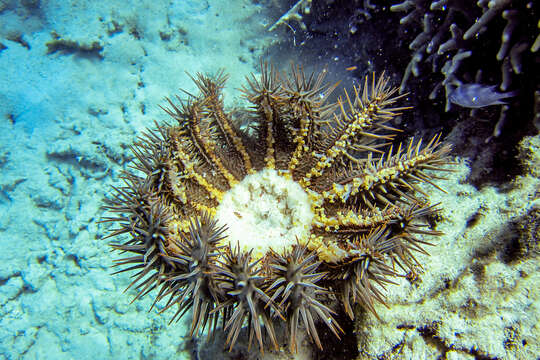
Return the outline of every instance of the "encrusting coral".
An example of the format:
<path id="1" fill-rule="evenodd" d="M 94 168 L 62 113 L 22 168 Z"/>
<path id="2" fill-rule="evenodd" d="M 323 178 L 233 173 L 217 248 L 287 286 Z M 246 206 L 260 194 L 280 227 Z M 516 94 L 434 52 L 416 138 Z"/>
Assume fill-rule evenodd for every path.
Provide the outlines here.
<path id="1" fill-rule="evenodd" d="M 116 261 L 119 272 L 135 271 L 130 287 L 138 288 L 136 299 L 156 289 L 155 303 L 164 301 L 163 311 L 176 307 L 175 320 L 192 308 L 191 336 L 214 331 L 221 324 L 227 333 L 226 345 L 233 347 L 244 325 L 248 324 L 249 344 L 255 339 L 261 351 L 268 342 L 277 350 L 276 324 L 283 322 L 288 327 L 290 352 L 297 350 L 297 332 L 303 328 L 318 347 L 323 348 L 316 326 L 322 321 L 338 338 L 343 331 L 336 320 L 335 308 L 330 303 L 337 300 L 347 315 L 354 318 L 353 304 L 358 303 L 375 314 L 376 303 L 384 303 L 384 288 L 395 276 L 414 275 L 418 265 L 413 252 L 425 252 L 423 235 L 440 235 L 426 223 L 439 210 L 417 184 L 423 182 L 437 186 L 433 181 L 449 162 L 450 147 L 435 137 L 426 144 L 412 138 L 406 145 L 393 144 L 396 130 L 389 122 L 406 107 L 395 107 L 397 89 L 391 88 L 387 77 L 372 78 L 331 104 L 327 99 L 337 86 L 323 84 L 325 73 L 307 75 L 294 65 L 288 77 L 263 63 L 260 77 L 250 76 L 241 92 L 252 108 L 225 110 L 221 93 L 228 76 L 221 72 L 214 76 L 197 75 L 193 79 L 201 93 L 176 102 L 170 99 L 165 110 L 173 119 L 173 124 L 160 124 L 142 136 L 132 148 L 135 158 L 132 169 L 123 174 L 124 182 L 106 202 L 110 215 L 103 221 L 118 224 L 107 237 L 127 238 L 126 242 L 113 244 L 113 248 L 129 255 Z"/>

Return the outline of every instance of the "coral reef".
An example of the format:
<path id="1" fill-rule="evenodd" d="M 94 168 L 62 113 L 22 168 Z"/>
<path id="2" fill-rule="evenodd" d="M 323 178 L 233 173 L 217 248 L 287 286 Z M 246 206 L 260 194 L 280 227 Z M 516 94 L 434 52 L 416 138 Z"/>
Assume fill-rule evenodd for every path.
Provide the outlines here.
<path id="1" fill-rule="evenodd" d="M 539 60 L 538 49 L 538 29 L 535 5 L 533 1 L 487 0 L 467 3 L 460 1 L 441 0 L 437 1 L 413 0 L 406 0 L 391 6 L 390 11 L 407 13 L 400 19 L 400 24 L 407 27 L 421 26 L 422 31 L 410 42 L 409 47 L 413 52 L 402 81 L 400 91 L 405 91 L 411 74 L 418 77 L 428 64 L 432 72 L 439 72 L 443 79 L 436 82 L 429 97 L 434 100 L 443 88 L 446 100 L 445 111 L 450 110 L 449 96 L 455 87 L 465 83 L 486 83 L 491 84 L 496 81 L 499 89 L 503 91 L 520 88 L 523 97 L 529 104 L 533 102 L 534 94 L 538 89 L 538 82 L 533 80 L 529 84 L 522 75 L 532 70 Z M 494 128 L 493 135 L 498 138 L 508 115 L 509 105 L 502 105 L 498 122 Z M 497 41 L 499 47 L 496 53 L 492 51 L 497 45 Z"/>
<path id="2" fill-rule="evenodd" d="M 538 337 L 540 318 L 540 292 L 537 285 L 540 280 L 540 261 L 538 249 L 540 218 L 538 212 L 540 201 L 539 193 L 540 135 L 525 138 L 520 143 L 518 159 L 529 171 L 522 176 L 518 176 L 503 188 L 486 187 L 479 191 L 465 181 L 470 170 L 465 160 L 452 167 L 456 171 L 444 183 L 446 193 L 434 193 L 431 200 L 445 203 L 437 229 L 445 233 L 436 246 L 430 249 L 430 256 L 419 255 L 418 259 L 424 266 L 425 271 L 412 283 L 401 281 L 401 285 L 389 288 L 387 294 L 388 308 L 382 306 L 378 312 L 379 319 L 369 315 L 357 323 L 359 359 L 389 358 L 394 359 L 440 358 L 457 359 L 536 359 L 540 349 Z"/>
<path id="3" fill-rule="evenodd" d="M 111 215 L 103 220 L 117 225 L 107 237 L 121 237 L 112 248 L 132 254 L 117 260 L 118 272 L 136 271 L 130 286 L 138 289 L 137 299 L 156 289 L 155 303 L 165 302 L 164 310 L 177 307 L 173 319 L 179 319 L 192 308 L 191 336 L 215 331 L 220 322 L 227 333 L 226 344 L 230 349 L 235 345 L 244 325 L 248 325 L 249 343 L 255 340 L 261 352 L 269 342 L 276 351 L 280 348 L 274 327 L 284 322 L 288 328 L 290 352 L 296 351 L 298 330 L 304 329 L 315 344 L 322 349 L 319 322 L 338 337 L 343 331 L 336 319 L 335 299 L 350 318 L 354 317 L 353 304 L 359 304 L 376 315 L 376 303 L 385 303 L 385 287 L 403 275 L 413 280 L 420 265 L 414 253 L 425 254 L 429 236 L 442 235 L 432 226 L 439 207 L 429 203 L 428 194 L 419 184 L 436 186 L 437 173 L 447 170 L 449 147 L 436 136 L 423 145 L 421 140 L 410 139 L 406 144 L 393 143 L 397 130 L 390 122 L 405 108 L 394 105 L 401 98 L 385 76 L 373 77 L 332 103 L 327 99 L 337 86 L 324 84 L 325 71 L 309 75 L 293 65 L 288 77 L 262 63 L 260 77 L 250 76 L 242 92 L 251 109 L 224 109 L 222 93 L 227 77 L 222 71 L 211 77 L 199 73 L 193 79 L 200 93 L 176 102 L 170 99 L 164 110 L 173 118 L 174 124 L 156 124 L 156 129 L 148 131 L 132 148 L 135 158 L 132 169 L 124 174 L 124 182 L 106 202 Z"/>

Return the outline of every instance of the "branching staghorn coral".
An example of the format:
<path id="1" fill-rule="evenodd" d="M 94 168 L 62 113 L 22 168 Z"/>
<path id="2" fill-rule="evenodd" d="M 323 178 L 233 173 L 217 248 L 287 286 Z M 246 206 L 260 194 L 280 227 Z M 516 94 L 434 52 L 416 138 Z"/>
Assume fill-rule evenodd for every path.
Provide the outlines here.
<path id="1" fill-rule="evenodd" d="M 189 333 L 193 336 L 215 331 L 220 323 L 227 334 L 226 344 L 231 350 L 245 325 L 249 330 L 249 343 L 255 341 L 262 353 L 268 344 L 275 350 L 279 349 L 276 325 L 283 322 L 288 331 L 290 352 L 296 352 L 298 331 L 305 331 L 319 348 L 324 347 L 316 325 L 321 322 L 337 337 L 343 335 L 332 302 L 338 301 L 349 318 L 354 318 L 353 304 L 359 304 L 376 315 L 376 304 L 385 302 L 384 287 L 403 272 L 414 273 L 418 263 L 413 253 L 424 252 L 425 237 L 438 236 L 439 232 L 429 227 L 426 220 L 439 212 L 417 183 L 428 183 L 439 189 L 434 181 L 449 162 L 450 147 L 435 136 L 423 146 L 423 141 L 411 139 L 406 144 L 392 144 L 396 130 L 389 122 L 406 107 L 395 106 L 400 97 L 384 75 L 368 80 L 331 104 L 327 99 L 337 86 L 324 84 L 325 73 L 307 75 L 295 65 L 287 77 L 263 63 L 260 77 L 250 76 L 242 92 L 251 109 L 224 109 L 222 92 L 227 76 L 221 71 L 215 77 L 198 74 L 193 79 L 200 93 L 183 100 L 169 100 L 165 110 L 173 120 L 172 124 L 162 124 L 144 134 L 133 147 L 135 158 L 133 169 L 123 174 L 124 182 L 106 202 L 111 215 L 103 220 L 117 224 L 108 237 L 126 237 L 114 243 L 113 248 L 129 255 L 118 260 L 119 272 L 134 271 L 132 286 L 138 290 L 137 298 L 156 291 L 155 303 L 163 303 L 163 311 L 176 307 L 173 319 L 179 319 L 191 308 L 194 314 Z"/>
<path id="2" fill-rule="evenodd" d="M 391 11 L 407 13 L 399 23 L 411 27 L 419 24 L 422 30 L 408 46 L 413 52 L 400 87 L 400 91 L 405 91 L 411 74 L 418 77 L 427 63 L 433 72 L 439 72 L 442 76 L 442 80 L 436 84 L 430 96 L 431 100 L 437 97 L 441 89 L 445 90 L 446 103 L 445 110 L 450 110 L 449 95 L 455 87 L 460 85 L 465 81 L 498 81 L 498 87 L 502 92 L 514 88 L 525 71 L 534 72 L 531 66 L 538 62 L 538 18 L 535 14 L 535 3 L 527 0 L 516 1 L 506 0 L 481 0 L 476 3 L 450 0 L 427 1 L 423 0 L 407 0 L 391 7 Z M 498 51 L 492 51 L 484 46 L 486 39 L 501 39 Z M 495 136 L 505 120 L 508 107 L 502 106 L 499 122 L 495 128 Z M 492 63 L 498 64 L 499 74 L 489 73 L 486 65 Z M 463 65 L 472 60 L 481 63 L 483 67 L 473 68 Z M 530 97 L 536 89 L 532 89 L 531 94 L 521 94 Z"/>
<path id="3" fill-rule="evenodd" d="M 309 14 L 312 0 L 299 0 L 296 4 L 278 19 L 268 30 L 271 31 L 275 30 L 279 25 L 285 24 L 289 26 L 288 22 L 293 21 L 298 22 L 303 30 L 307 29 L 302 19 L 302 14 Z"/>

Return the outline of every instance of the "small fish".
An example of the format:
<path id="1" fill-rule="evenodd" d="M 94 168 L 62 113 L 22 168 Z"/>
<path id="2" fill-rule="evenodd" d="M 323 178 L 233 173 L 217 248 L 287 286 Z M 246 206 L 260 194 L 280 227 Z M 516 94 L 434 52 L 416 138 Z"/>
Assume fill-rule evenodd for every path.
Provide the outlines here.
<path id="1" fill-rule="evenodd" d="M 519 93 L 516 91 L 503 93 L 499 93 L 495 91 L 496 86 L 488 86 L 472 83 L 474 84 L 463 84 L 454 89 L 449 95 L 449 101 L 460 106 L 470 108 L 480 108 L 493 105 L 506 104 L 506 102 L 500 100 L 502 99 L 515 96 Z"/>

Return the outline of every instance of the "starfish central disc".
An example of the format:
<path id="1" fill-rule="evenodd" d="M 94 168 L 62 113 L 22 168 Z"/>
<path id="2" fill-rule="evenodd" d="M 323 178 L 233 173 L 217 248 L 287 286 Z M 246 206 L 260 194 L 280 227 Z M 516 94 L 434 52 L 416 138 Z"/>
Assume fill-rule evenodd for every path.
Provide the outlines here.
<path id="1" fill-rule="evenodd" d="M 277 252 L 281 253 L 299 241 L 303 243 L 309 238 L 312 221 L 314 216 L 309 196 L 298 183 L 278 174 L 277 170 L 265 169 L 253 174 L 246 176 L 242 181 L 231 188 L 223 197 L 217 209 L 216 216 L 218 223 L 227 224 L 226 241 L 233 247 L 239 246 L 242 251 L 253 251 L 252 255 L 255 259 L 262 257 L 270 248 Z"/>

